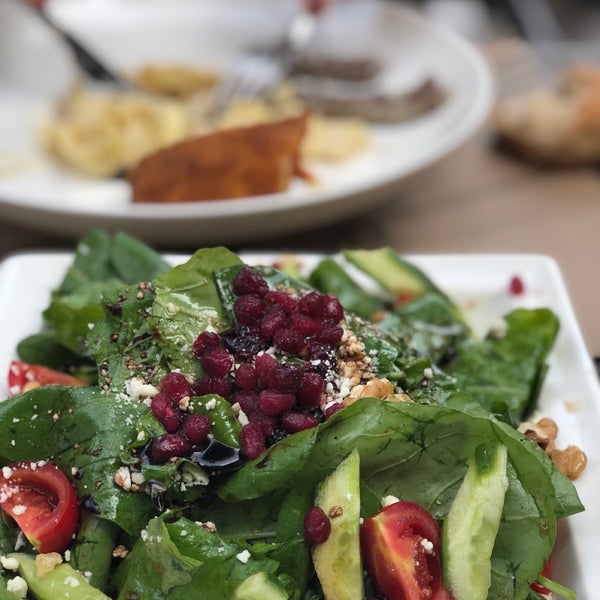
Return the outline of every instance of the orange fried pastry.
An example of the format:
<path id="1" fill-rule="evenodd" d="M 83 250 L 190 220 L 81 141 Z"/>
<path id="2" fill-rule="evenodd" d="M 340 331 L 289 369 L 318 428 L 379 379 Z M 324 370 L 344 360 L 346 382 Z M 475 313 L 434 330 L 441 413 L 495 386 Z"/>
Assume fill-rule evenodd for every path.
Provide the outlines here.
<path id="1" fill-rule="evenodd" d="M 245 197 L 286 191 L 294 175 L 305 176 L 299 165 L 301 143 L 306 130 L 307 115 L 303 114 L 280 121 L 222 130 L 182 141 L 157 151 L 141 160 L 129 175 L 134 202 L 170 203 Z"/>

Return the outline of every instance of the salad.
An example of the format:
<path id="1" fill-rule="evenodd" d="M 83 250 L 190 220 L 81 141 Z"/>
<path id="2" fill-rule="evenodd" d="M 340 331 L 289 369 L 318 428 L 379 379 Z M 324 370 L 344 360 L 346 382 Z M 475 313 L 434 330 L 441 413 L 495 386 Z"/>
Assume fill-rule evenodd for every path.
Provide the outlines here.
<path id="1" fill-rule="evenodd" d="M 74 259 L 44 313 L 45 329 L 21 341 L 8 376 L 11 396 L 0 403 L 0 568 L 0 598 L 54 598 L 358 599 L 539 599 L 553 593 L 572 599 L 576 595 L 553 580 L 550 562 L 558 520 L 584 510 L 572 482 L 585 466 L 585 455 L 577 448 L 556 449 L 554 423 L 532 418 L 559 325 L 556 315 L 543 308 L 512 310 L 483 340 L 475 336 L 458 307 L 427 275 L 388 248 L 368 251 L 351 250 L 321 260 L 307 273 L 293 260 L 251 267 L 225 248 L 205 248 L 174 268 L 148 246 L 125 235 L 93 231 L 79 243 Z"/>

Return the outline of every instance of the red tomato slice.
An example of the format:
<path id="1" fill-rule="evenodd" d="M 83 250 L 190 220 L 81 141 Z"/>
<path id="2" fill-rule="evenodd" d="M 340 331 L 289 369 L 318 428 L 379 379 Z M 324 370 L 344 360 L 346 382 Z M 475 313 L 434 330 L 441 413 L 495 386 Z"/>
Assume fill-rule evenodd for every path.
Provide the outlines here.
<path id="1" fill-rule="evenodd" d="M 15 395 L 32 388 L 49 385 L 81 386 L 86 384 L 86 382 L 68 374 L 40 365 L 33 365 L 21 361 L 13 360 L 10 365 L 8 377 L 9 390 L 10 396 Z"/>
<path id="2" fill-rule="evenodd" d="M 41 461 L 36 462 L 19 462 L 3 467 L 0 472 L 0 508 L 15 521 L 28 539 L 40 553 L 64 551 L 71 542 L 79 522 L 79 508 L 76 493 L 69 479 L 52 463 Z"/>
<path id="3" fill-rule="evenodd" d="M 440 555 L 440 528 L 431 514 L 418 504 L 406 501 L 399 501 L 387 506 L 370 518 L 365 519 L 361 527 L 361 548 L 366 569 L 372 578 L 378 591 L 392 600 L 451 600 L 450 594 L 442 587 Z"/>

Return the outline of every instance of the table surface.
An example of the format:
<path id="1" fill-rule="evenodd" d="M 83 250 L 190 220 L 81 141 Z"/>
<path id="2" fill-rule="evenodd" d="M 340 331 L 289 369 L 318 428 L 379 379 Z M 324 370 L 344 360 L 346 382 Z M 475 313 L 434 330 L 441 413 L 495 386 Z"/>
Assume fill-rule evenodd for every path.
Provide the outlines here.
<path id="1" fill-rule="evenodd" d="M 301 234 L 244 245 L 243 250 L 273 249 L 296 251 L 331 251 L 351 247 L 370 248 L 388 245 L 403 253 L 532 253 L 550 256 L 556 260 L 563 275 L 590 354 L 600 357 L 600 321 L 597 317 L 597 279 L 592 258 L 600 255 L 600 171 L 590 168 L 551 171 L 538 169 L 498 152 L 493 146 L 490 130 L 487 126 L 472 139 L 375 211 L 333 226 Z M 6 223 L 0 213 L 0 258 L 14 252 L 55 248 L 73 249 L 75 240 L 62 239 Z"/>

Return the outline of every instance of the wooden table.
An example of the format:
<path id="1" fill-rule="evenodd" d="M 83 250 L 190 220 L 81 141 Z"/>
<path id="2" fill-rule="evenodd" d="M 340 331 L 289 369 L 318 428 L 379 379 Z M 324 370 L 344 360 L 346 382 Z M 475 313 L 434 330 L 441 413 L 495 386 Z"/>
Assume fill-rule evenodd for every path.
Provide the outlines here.
<path id="1" fill-rule="evenodd" d="M 555 171 L 542 171 L 501 154 L 492 147 L 490 132 L 487 127 L 464 146 L 411 183 L 410 187 L 398 193 L 382 206 L 357 218 L 319 230 L 246 245 L 242 249 L 269 249 L 307 251 L 331 251 L 351 247 L 371 248 L 388 245 L 403 253 L 533 253 L 551 256 L 557 261 L 565 279 L 591 355 L 600 357 L 600 321 L 596 313 L 600 288 L 594 262 L 600 255 L 600 172 L 592 168 Z M 12 252 L 30 249 L 73 248 L 74 240 L 62 239 L 5 223 L 0 213 L 0 258 Z M 506 75 L 507 65 L 516 62 L 499 60 L 495 53 L 494 65 L 505 70 L 498 75 Z M 507 56 L 503 45 L 501 56 Z"/>

